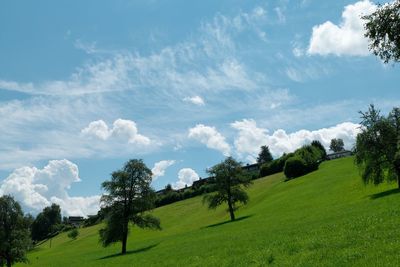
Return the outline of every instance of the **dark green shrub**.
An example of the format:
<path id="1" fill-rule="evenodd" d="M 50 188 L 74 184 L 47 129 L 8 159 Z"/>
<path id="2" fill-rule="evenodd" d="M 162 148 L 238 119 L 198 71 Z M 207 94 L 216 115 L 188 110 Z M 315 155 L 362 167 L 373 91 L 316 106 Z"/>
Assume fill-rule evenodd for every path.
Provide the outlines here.
<path id="1" fill-rule="evenodd" d="M 284 168 L 284 173 L 288 180 L 301 176 L 307 173 L 308 172 L 308 168 L 305 161 L 301 158 L 298 156 L 294 156 L 288 159 L 287 158 Z"/>
<path id="2" fill-rule="evenodd" d="M 76 228 L 72 229 L 67 235 L 68 237 L 74 240 L 78 237 L 79 233 L 78 229 Z"/>
<path id="3" fill-rule="evenodd" d="M 260 177 L 262 177 L 270 175 L 277 173 L 282 172 L 284 168 L 286 160 L 294 155 L 293 153 L 288 153 L 290 154 L 284 154 L 279 158 L 272 161 L 268 163 L 263 164 L 260 169 Z"/>
<path id="4" fill-rule="evenodd" d="M 315 140 L 311 142 L 311 145 L 317 148 L 321 151 L 321 156 L 323 161 L 325 159 L 327 154 L 325 148 L 321 143 L 320 141 L 316 140 Z"/>

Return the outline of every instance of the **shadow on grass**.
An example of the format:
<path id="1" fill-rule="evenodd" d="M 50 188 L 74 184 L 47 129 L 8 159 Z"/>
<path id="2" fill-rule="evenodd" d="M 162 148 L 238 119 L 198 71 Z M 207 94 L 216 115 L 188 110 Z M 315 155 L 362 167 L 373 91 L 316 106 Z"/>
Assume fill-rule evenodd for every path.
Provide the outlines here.
<path id="1" fill-rule="evenodd" d="M 223 225 L 231 223 L 234 223 L 239 221 L 244 220 L 253 216 L 254 215 L 249 215 L 240 217 L 237 218 L 233 221 L 230 220 L 214 224 L 209 225 L 204 227 L 202 227 L 202 229 L 207 228 L 217 227 Z"/>
<path id="2" fill-rule="evenodd" d="M 400 189 L 398 188 L 394 188 L 396 189 L 393 189 L 382 192 L 370 195 L 371 200 L 372 199 L 376 199 L 388 196 L 393 194 L 397 194 L 400 193 Z"/>
<path id="3" fill-rule="evenodd" d="M 157 246 L 160 243 L 156 243 L 158 244 L 155 244 L 141 248 L 134 250 L 127 251 L 126 254 L 124 254 L 118 253 L 106 256 L 99 258 L 99 260 L 102 260 L 116 257 L 128 255 L 133 254 L 144 252 L 149 250 Z"/>

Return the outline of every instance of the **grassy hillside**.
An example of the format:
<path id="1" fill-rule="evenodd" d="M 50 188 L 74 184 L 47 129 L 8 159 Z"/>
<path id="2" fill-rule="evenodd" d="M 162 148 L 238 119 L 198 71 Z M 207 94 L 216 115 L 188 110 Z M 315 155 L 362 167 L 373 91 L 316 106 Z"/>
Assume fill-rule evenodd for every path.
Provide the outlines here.
<path id="1" fill-rule="evenodd" d="M 399 266 L 400 260 L 400 193 L 394 189 L 396 184 L 377 186 L 364 186 L 354 165 L 352 157 L 323 163 L 318 171 L 285 183 L 282 174 L 273 175 L 256 181 L 249 190 L 250 203 L 236 213 L 239 220 L 233 223 L 228 222 L 229 216 L 223 208 L 211 212 L 201 204 L 201 196 L 156 209 L 153 213 L 161 219 L 163 231 L 156 231 L 133 229 L 128 239 L 128 255 L 119 256 L 120 244 L 107 248 L 102 248 L 98 242 L 98 226 L 82 229 L 77 240 L 72 241 L 63 234 L 53 239 L 51 245 L 47 242 L 29 254 L 30 266 L 221 266 L 385 266 Z"/>

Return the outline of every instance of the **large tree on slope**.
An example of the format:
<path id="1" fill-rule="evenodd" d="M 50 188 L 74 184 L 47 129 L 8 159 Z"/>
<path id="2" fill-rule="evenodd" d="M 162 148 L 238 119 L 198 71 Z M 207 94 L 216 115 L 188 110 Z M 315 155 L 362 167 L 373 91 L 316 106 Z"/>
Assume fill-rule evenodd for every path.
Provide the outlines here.
<path id="1" fill-rule="evenodd" d="M 212 194 L 205 195 L 202 202 L 207 202 L 210 209 L 214 209 L 220 205 L 224 203 L 228 203 L 228 210 L 230 215 L 231 221 L 235 221 L 235 216 L 234 212 L 237 208 L 237 203 L 241 203 L 246 204 L 248 201 L 248 196 L 242 187 L 248 187 L 251 183 L 251 178 L 244 173 L 240 163 L 235 160 L 231 157 L 228 157 L 222 162 L 218 164 L 207 170 L 208 174 L 213 177 L 214 185 L 217 192 Z"/>
<path id="2" fill-rule="evenodd" d="M 103 195 L 101 200 L 107 213 L 106 218 L 106 227 L 100 230 L 100 239 L 104 247 L 116 242 L 122 242 L 122 248 L 121 253 L 125 255 L 127 247 L 127 240 L 129 232 L 129 222 L 141 228 L 161 229 L 159 219 L 146 212 L 150 210 L 154 207 L 155 195 L 154 191 L 150 185 L 152 177 L 152 172 L 142 161 L 134 159 L 127 162 L 121 170 L 113 172 L 110 181 L 106 181 L 102 183 L 102 187 L 108 194 Z"/>
<path id="3" fill-rule="evenodd" d="M 371 182 L 375 184 L 381 183 L 385 180 L 397 180 L 398 186 L 400 188 L 400 108 L 394 108 L 387 117 L 380 115 L 379 111 L 372 104 L 367 112 L 360 112 L 362 120 L 361 123 L 362 126 L 361 131 L 357 136 L 355 150 L 355 160 L 361 171 L 363 181 L 367 183 Z"/>

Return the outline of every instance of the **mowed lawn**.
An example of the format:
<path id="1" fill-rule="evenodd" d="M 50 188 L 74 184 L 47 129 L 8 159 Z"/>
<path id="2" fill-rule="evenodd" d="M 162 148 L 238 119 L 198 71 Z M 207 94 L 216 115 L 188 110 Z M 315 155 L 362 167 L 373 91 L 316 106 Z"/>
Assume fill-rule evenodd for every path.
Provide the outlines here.
<path id="1" fill-rule="evenodd" d="M 317 171 L 289 182 L 284 182 L 283 173 L 256 180 L 248 190 L 250 201 L 248 205 L 239 209 L 237 213 L 238 221 L 231 223 L 225 207 L 212 211 L 203 206 L 201 196 L 156 209 L 153 213 L 161 219 L 163 231 L 141 230 L 133 227 L 128 240 L 128 255 L 119 256 L 120 244 L 106 248 L 100 246 L 98 232 L 101 225 L 81 229 L 78 239 L 73 241 L 68 238 L 65 233 L 53 239 L 51 243 L 47 242 L 29 254 L 30 266 L 234 266 L 400 266 L 400 194 L 394 183 L 377 186 L 363 184 L 351 158 L 347 158 L 324 162 Z"/>

